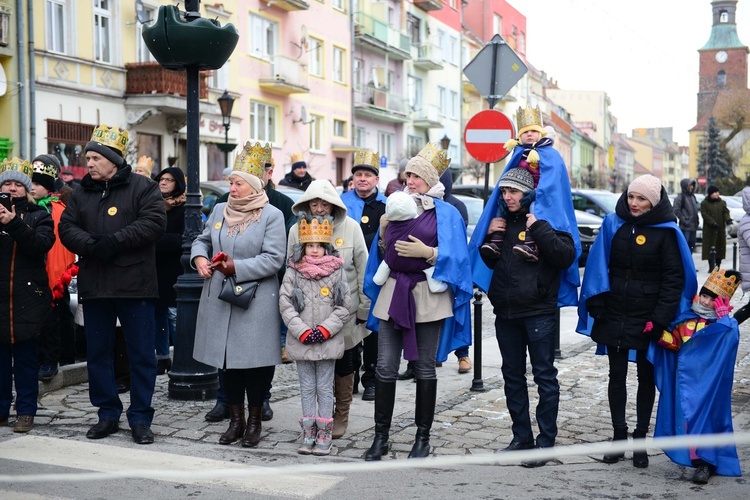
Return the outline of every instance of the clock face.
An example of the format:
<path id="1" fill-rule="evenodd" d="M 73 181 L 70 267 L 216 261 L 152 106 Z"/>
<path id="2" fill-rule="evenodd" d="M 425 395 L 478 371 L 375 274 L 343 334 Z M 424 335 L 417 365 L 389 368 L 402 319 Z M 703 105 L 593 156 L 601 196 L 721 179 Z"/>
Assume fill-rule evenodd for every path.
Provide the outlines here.
<path id="1" fill-rule="evenodd" d="M 728 56 L 726 52 L 724 51 L 721 51 L 717 52 L 715 57 L 717 62 L 722 63 L 723 63 L 727 60 Z"/>

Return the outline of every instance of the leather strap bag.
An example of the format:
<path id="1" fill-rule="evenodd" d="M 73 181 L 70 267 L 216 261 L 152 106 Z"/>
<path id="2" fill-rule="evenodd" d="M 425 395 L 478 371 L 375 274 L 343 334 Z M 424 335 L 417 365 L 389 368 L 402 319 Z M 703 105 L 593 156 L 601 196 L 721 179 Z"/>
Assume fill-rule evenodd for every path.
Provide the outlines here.
<path id="1" fill-rule="evenodd" d="M 241 308 L 247 310 L 257 291 L 259 281 L 250 281 L 237 283 L 235 274 L 224 278 L 221 289 L 219 293 L 218 298 L 233 305 Z"/>

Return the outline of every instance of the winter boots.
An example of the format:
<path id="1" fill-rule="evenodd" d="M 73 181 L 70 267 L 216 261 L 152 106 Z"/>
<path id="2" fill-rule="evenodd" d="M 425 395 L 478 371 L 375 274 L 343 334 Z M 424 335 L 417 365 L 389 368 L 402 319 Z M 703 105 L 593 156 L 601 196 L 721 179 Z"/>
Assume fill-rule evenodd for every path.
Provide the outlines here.
<path id="1" fill-rule="evenodd" d="M 334 383 L 335 409 L 333 417 L 334 421 L 332 435 L 333 439 L 340 439 L 345 433 L 348 426 L 350 406 L 353 398 L 354 372 L 348 375 L 343 377 L 335 375 Z"/>
<path id="2" fill-rule="evenodd" d="M 330 454 L 332 443 L 333 418 L 316 418 L 317 434 L 315 441 L 315 445 L 312 451 L 312 454 L 318 456 L 322 456 Z"/>
<path id="3" fill-rule="evenodd" d="M 622 427 L 618 426 L 614 427 L 614 431 L 613 442 L 617 441 L 626 440 L 628 439 L 628 430 L 627 426 Z M 617 463 L 619 460 L 624 458 L 624 452 L 619 452 L 617 453 L 609 453 L 603 456 L 603 462 L 610 464 Z"/>
<path id="4" fill-rule="evenodd" d="M 375 436 L 372 444 L 365 456 L 365 461 L 372 461 L 381 460 L 381 457 L 388 452 L 389 445 L 388 441 L 395 400 L 396 381 L 384 382 L 376 378 L 375 391 L 375 406 L 374 410 L 375 430 Z"/>
<path id="5" fill-rule="evenodd" d="M 244 447 L 253 447 L 259 444 L 262 427 L 261 423 L 262 413 L 262 406 L 257 407 L 250 407 L 246 429 L 241 441 L 241 445 Z"/>
<path id="6" fill-rule="evenodd" d="M 229 405 L 229 414 L 230 422 L 227 431 L 220 436 L 219 440 L 219 444 L 228 445 L 239 440 L 245 431 L 246 425 L 244 410 L 244 403 L 236 405 Z"/>
<path id="7" fill-rule="evenodd" d="M 416 380 L 417 387 L 415 409 L 415 422 L 417 426 L 415 441 L 407 458 L 423 458 L 428 456 L 430 452 L 430 445 L 429 440 L 435 412 L 437 381 L 436 379 L 428 380 Z"/>
<path id="8" fill-rule="evenodd" d="M 639 468 L 647 468 L 649 464 L 648 454 L 646 448 L 641 450 L 634 450 L 633 455 L 633 463 L 634 467 Z M 640 430 L 636 428 L 633 433 L 633 439 L 641 439 L 645 438 L 647 434 L 647 430 Z"/>
<path id="9" fill-rule="evenodd" d="M 312 453 L 315 444 L 317 431 L 316 420 L 314 417 L 304 417 L 299 420 L 301 428 L 301 444 L 297 451 L 299 454 L 308 455 Z"/>

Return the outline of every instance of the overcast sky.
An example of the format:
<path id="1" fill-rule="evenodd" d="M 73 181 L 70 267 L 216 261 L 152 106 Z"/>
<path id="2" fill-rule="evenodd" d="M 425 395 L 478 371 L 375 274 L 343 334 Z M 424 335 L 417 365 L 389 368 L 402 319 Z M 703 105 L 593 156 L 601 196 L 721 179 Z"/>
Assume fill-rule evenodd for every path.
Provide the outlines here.
<path id="1" fill-rule="evenodd" d="M 617 117 L 619 132 L 630 134 L 632 129 L 640 127 L 673 127 L 675 140 L 682 145 L 688 145 L 688 130 L 696 124 L 698 80 L 698 51 L 709 39 L 712 22 L 711 0 L 508 0 L 510 4 L 527 17 L 527 58 L 537 69 L 545 71 L 561 88 L 571 90 L 605 90 L 611 101 L 611 111 Z M 743 44 L 750 45 L 750 0 L 740 0 L 737 4 L 737 31 Z"/>

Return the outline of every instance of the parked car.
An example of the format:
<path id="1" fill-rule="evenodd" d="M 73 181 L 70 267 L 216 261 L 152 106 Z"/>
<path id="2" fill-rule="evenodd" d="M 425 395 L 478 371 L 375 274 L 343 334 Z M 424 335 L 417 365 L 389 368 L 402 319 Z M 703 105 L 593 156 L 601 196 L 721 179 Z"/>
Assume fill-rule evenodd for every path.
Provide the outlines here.
<path id="1" fill-rule="evenodd" d="M 468 215 L 467 238 L 470 239 L 472 235 L 477 222 L 483 212 L 484 204 L 483 200 L 481 198 L 455 194 L 456 198 L 464 203 L 467 209 Z"/>
<path id="2" fill-rule="evenodd" d="M 574 209 L 592 214 L 602 218 L 608 214 L 614 212 L 617 202 L 621 195 L 609 191 L 594 189 L 573 189 L 571 194 Z"/>
<path id="3" fill-rule="evenodd" d="M 582 253 L 579 259 L 579 267 L 584 267 L 586 263 L 590 248 L 600 231 L 603 220 L 602 217 L 586 212 L 574 210 L 577 223 L 582 250 Z"/>
<path id="4" fill-rule="evenodd" d="M 452 194 L 456 195 L 460 195 L 483 199 L 484 189 L 484 184 L 454 184 L 452 187 Z M 493 184 L 488 185 L 488 197 L 490 196 L 494 188 Z"/>
<path id="5" fill-rule="evenodd" d="M 738 233 L 739 223 L 741 219 L 745 214 L 743 206 L 742 198 L 737 196 L 721 196 L 725 201 L 730 212 L 730 215 L 732 219 L 732 223 L 727 228 L 727 233 L 729 237 L 736 238 Z"/>
<path id="6" fill-rule="evenodd" d="M 216 181 L 204 181 L 200 183 L 200 190 L 203 198 L 202 207 L 202 212 L 208 216 L 219 198 L 229 191 L 229 182 L 226 180 L 220 180 Z M 276 186 L 276 190 L 292 199 L 295 204 L 304 193 L 303 191 L 282 186 Z"/>

